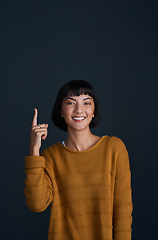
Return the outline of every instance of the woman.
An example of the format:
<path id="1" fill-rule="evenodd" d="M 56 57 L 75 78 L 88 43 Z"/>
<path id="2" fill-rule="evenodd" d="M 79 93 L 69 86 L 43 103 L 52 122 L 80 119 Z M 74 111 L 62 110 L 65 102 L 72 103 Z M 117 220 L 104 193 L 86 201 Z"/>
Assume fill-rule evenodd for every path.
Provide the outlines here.
<path id="1" fill-rule="evenodd" d="M 37 109 L 35 109 L 31 130 L 31 136 L 30 155 L 25 157 L 25 170 L 26 174 L 25 185 L 25 191 L 26 202 L 29 208 L 37 213 L 45 210 L 50 203 L 51 209 L 49 225 L 48 240 L 96 240 L 100 239 L 115 240 L 131 240 L 131 235 L 132 213 L 133 209 L 131 189 L 131 176 L 128 152 L 122 140 L 118 137 L 105 135 L 100 137 L 92 134 L 90 128 L 96 127 L 100 121 L 100 114 L 98 102 L 95 91 L 91 85 L 87 82 L 82 80 L 71 80 L 62 86 L 59 91 L 52 113 L 52 119 L 55 125 L 61 129 L 68 132 L 68 136 L 66 141 L 58 142 L 43 150 L 40 156 L 41 139 L 45 140 L 47 136 L 47 132 L 48 124 L 37 124 Z"/>

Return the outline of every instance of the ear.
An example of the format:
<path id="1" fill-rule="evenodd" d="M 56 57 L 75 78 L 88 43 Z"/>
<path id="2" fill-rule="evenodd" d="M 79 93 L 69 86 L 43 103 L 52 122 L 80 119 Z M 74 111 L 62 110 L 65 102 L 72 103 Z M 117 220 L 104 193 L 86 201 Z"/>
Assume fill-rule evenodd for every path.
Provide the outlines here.
<path id="1" fill-rule="evenodd" d="M 60 109 L 61 118 L 62 116 L 63 118 L 63 115 Z"/>
<path id="2" fill-rule="evenodd" d="M 95 117 L 96 110 L 95 109 L 92 117 Z"/>

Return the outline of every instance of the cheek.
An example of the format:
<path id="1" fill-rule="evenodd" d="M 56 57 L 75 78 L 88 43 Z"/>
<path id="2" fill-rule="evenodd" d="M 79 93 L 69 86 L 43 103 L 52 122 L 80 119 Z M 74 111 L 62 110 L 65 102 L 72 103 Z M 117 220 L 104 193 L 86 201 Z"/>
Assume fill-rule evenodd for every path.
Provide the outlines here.
<path id="1" fill-rule="evenodd" d="M 89 117 L 89 118 L 93 117 L 94 109 L 89 109 L 88 111 L 87 109 L 87 113 Z"/>
<path id="2" fill-rule="evenodd" d="M 89 109 L 89 113 L 93 114 L 94 112 L 94 105 Z"/>
<path id="3" fill-rule="evenodd" d="M 64 106 L 62 109 L 63 114 L 66 116 L 71 114 L 72 110 L 70 107 Z"/>

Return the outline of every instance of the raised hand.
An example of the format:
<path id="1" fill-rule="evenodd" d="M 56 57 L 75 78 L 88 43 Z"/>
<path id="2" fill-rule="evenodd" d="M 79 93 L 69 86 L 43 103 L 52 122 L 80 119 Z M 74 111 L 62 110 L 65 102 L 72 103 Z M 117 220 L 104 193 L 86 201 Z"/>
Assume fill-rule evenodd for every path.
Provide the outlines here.
<path id="1" fill-rule="evenodd" d="M 47 136 L 47 132 L 48 124 L 37 124 L 37 118 L 38 112 L 36 108 L 34 110 L 34 115 L 31 128 L 31 134 L 30 151 L 30 155 L 39 155 L 39 151 L 41 146 L 41 139 L 45 140 Z"/>

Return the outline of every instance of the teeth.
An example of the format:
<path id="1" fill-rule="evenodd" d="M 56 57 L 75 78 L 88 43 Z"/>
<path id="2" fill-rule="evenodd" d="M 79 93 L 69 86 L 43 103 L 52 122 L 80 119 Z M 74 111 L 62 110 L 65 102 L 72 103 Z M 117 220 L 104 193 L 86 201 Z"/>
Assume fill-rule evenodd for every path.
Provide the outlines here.
<path id="1" fill-rule="evenodd" d="M 78 118 L 72 117 L 74 118 L 73 119 L 78 120 L 82 120 L 86 117 Z"/>

